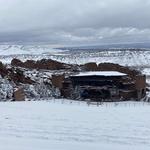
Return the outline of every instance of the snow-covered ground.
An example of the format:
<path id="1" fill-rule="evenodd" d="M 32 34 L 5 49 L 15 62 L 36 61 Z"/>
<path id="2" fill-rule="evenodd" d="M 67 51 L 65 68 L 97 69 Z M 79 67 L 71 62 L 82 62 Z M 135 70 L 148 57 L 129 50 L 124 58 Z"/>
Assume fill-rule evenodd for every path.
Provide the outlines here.
<path id="1" fill-rule="evenodd" d="M 142 66 L 147 67 L 149 68 L 150 60 L 150 51 L 146 50 L 134 50 L 130 49 L 122 50 L 124 49 L 118 50 L 120 49 L 113 50 L 115 49 L 97 50 L 91 50 L 93 49 L 85 50 L 73 50 L 75 51 L 56 49 L 52 48 L 52 46 L 48 45 L 0 45 L 0 61 L 1 61 L 5 63 L 10 63 L 13 58 L 17 58 L 22 60 L 23 61 L 27 60 L 28 59 L 32 59 L 36 60 L 44 58 L 49 58 L 57 60 L 62 62 L 69 63 L 74 63 L 81 64 L 89 62 L 98 62 L 96 63 L 107 62 L 116 63 L 122 65 L 129 66 L 144 67 Z"/>
<path id="2" fill-rule="evenodd" d="M 0 55 L 5 55 L 5 56 L 9 55 L 13 55 L 28 54 L 38 55 L 43 54 L 57 54 L 64 51 L 65 50 L 57 50 L 57 51 L 54 49 L 49 45 L 40 45 L 42 46 L 38 45 L 0 45 Z"/>
<path id="3" fill-rule="evenodd" d="M 69 101 L 53 100 L 48 101 L 12 102 L 0 103 L 0 149 L 3 150 L 84 150 L 101 150 L 99 149 L 106 150 L 149 150 L 150 146 L 150 105 L 146 103 L 139 102 L 117 103 L 113 103 L 105 104 L 101 106 L 91 105 L 89 106 L 85 103 Z"/>
<path id="4" fill-rule="evenodd" d="M 5 63 L 9 64 L 13 58 L 17 58 L 22 60 L 23 61 L 27 60 L 28 59 L 32 59 L 36 60 L 44 58 L 48 58 L 48 56 L 52 56 L 54 55 L 58 56 L 61 55 L 61 56 L 65 54 L 63 53 L 68 51 L 64 50 L 58 50 L 57 48 L 57 50 L 53 48 L 49 45 L 9 45 L 5 44 L 7 45 L 0 45 L 0 62 L 1 60 L 4 64 Z"/>

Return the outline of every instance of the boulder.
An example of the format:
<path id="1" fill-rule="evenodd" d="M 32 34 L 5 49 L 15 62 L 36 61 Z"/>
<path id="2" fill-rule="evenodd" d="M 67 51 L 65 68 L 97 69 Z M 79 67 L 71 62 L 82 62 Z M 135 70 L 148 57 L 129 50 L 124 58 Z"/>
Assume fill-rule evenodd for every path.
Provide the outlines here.
<path id="1" fill-rule="evenodd" d="M 25 101 L 25 93 L 23 88 L 22 87 L 18 87 L 20 88 L 15 89 L 13 96 L 14 94 L 14 101 Z"/>
<path id="2" fill-rule="evenodd" d="M 97 71 L 98 68 L 96 63 L 94 62 L 89 62 L 91 63 L 87 63 L 82 66 L 82 68 L 86 71 Z"/>
<path id="3" fill-rule="evenodd" d="M 23 62 L 21 60 L 14 58 L 11 62 L 12 67 L 13 66 L 16 66 L 23 67 Z"/>

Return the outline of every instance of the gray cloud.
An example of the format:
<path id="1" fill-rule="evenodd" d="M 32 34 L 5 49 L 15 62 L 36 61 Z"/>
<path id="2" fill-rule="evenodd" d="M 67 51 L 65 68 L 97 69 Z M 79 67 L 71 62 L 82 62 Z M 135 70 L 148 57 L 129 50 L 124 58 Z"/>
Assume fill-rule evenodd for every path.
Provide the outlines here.
<path id="1" fill-rule="evenodd" d="M 150 0 L 123 0 L 125 1 L 117 0 L 53 0 L 0 0 L 0 42 L 46 42 L 52 44 L 64 44 L 68 45 L 75 44 L 100 44 L 105 43 L 128 42 L 142 42 L 150 40 Z"/>

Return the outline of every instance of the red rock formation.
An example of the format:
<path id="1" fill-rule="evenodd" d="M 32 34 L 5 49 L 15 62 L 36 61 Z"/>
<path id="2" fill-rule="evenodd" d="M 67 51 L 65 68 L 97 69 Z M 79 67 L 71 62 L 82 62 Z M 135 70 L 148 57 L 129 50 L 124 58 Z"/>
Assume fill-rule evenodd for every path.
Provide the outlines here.
<path id="1" fill-rule="evenodd" d="M 13 98 L 14 96 L 14 101 L 25 101 L 25 93 L 23 88 L 21 87 L 19 88 L 18 88 L 14 91 Z"/>
<path id="2" fill-rule="evenodd" d="M 94 62 L 90 62 L 92 63 L 87 63 L 81 66 L 85 71 L 97 71 L 98 69 L 98 67 L 96 63 Z"/>
<path id="3" fill-rule="evenodd" d="M 3 77 L 7 75 L 8 74 L 8 70 L 6 68 L 2 63 L 1 61 L 0 64 L 0 75 Z"/>
<path id="4" fill-rule="evenodd" d="M 15 81 L 13 82 L 17 84 L 16 85 L 20 84 L 21 83 L 28 84 L 32 84 L 35 82 L 33 81 L 29 78 L 24 76 L 23 71 L 22 71 L 18 69 L 14 69 L 16 70 L 11 70 L 11 71 L 8 76 L 10 80 Z"/>
<path id="5" fill-rule="evenodd" d="M 50 59 L 44 59 L 36 61 L 30 60 L 28 60 L 25 62 L 24 63 L 17 59 L 13 59 L 11 63 L 12 66 L 19 67 L 27 68 L 32 69 L 39 69 L 54 70 L 67 69 L 71 68 L 71 65 L 63 63 Z"/>
<path id="6" fill-rule="evenodd" d="M 23 67 L 23 62 L 21 60 L 14 58 L 11 62 L 12 67 L 13 66 L 16 66 Z"/>

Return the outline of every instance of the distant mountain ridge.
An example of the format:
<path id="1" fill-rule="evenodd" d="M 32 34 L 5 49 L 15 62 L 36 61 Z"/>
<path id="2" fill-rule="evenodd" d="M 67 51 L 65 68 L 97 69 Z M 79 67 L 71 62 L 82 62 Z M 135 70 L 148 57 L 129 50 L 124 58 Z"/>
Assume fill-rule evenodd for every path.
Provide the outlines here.
<path id="1" fill-rule="evenodd" d="M 82 50 L 86 50 L 93 49 L 93 50 L 95 49 L 99 50 L 97 49 L 146 49 L 150 50 L 150 43 L 123 43 L 119 44 L 110 44 L 96 45 L 90 46 L 92 45 L 86 46 L 77 46 L 61 47 L 56 49 L 60 49 L 67 50 L 65 49 L 72 50 L 80 50 L 78 49 Z"/>

